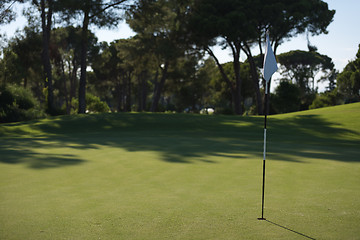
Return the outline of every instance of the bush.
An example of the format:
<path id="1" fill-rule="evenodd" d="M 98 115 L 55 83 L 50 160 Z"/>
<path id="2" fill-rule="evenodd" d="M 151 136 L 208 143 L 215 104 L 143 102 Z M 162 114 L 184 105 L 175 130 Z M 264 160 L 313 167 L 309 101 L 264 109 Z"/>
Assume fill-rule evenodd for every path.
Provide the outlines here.
<path id="1" fill-rule="evenodd" d="M 100 98 L 94 95 L 87 93 L 86 96 L 86 105 L 87 111 L 94 113 L 105 113 L 110 111 L 110 109 L 106 102 L 101 101 Z"/>
<path id="2" fill-rule="evenodd" d="M 86 113 L 106 113 L 110 111 L 110 109 L 107 103 L 100 100 L 100 98 L 96 96 L 89 93 L 87 93 L 86 96 Z M 73 98 L 71 101 L 70 106 L 70 114 L 76 114 L 78 113 L 78 109 L 79 103 L 77 98 Z M 65 108 L 65 106 L 62 107 Z"/>
<path id="3" fill-rule="evenodd" d="M 100 100 L 100 98 L 89 93 L 87 93 L 86 96 L 86 113 L 106 113 L 110 111 L 110 109 L 107 103 Z M 78 112 L 79 103 L 77 98 L 72 98 L 71 102 L 69 103 L 70 105 L 70 115 L 77 114 Z M 67 106 L 63 105 L 62 109 L 65 109 L 66 107 Z"/>
<path id="4" fill-rule="evenodd" d="M 32 94 L 30 90 L 18 86 L 12 85 L 8 85 L 0 87 L 0 122 L 15 122 L 35 119 L 42 118 L 46 116 L 44 112 L 40 107 L 40 105 Z"/>
<path id="5" fill-rule="evenodd" d="M 320 93 L 322 94 L 318 95 L 309 107 L 309 109 L 313 109 L 337 105 L 342 104 L 340 100 L 340 98 L 338 94 L 337 89 L 334 90 L 330 92 Z"/>

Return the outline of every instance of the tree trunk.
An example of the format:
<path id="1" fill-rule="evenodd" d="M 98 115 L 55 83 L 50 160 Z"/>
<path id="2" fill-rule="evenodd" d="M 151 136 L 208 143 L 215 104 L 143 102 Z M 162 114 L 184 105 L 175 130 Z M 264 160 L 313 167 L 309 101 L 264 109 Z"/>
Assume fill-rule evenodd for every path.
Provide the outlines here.
<path id="1" fill-rule="evenodd" d="M 158 111 L 158 107 L 160 98 L 163 88 L 165 81 L 166 81 L 168 68 L 169 63 L 167 62 L 165 62 L 165 65 L 163 69 L 162 70 L 162 75 L 160 81 L 161 82 L 155 82 L 154 94 L 152 103 L 150 111 L 152 112 L 156 112 Z"/>
<path id="2" fill-rule="evenodd" d="M 115 89 L 114 93 L 115 92 L 116 108 L 117 112 L 121 112 L 122 110 L 122 98 L 123 100 L 122 92 L 121 88 L 122 88 L 120 81 L 121 80 L 116 79 Z"/>
<path id="3" fill-rule="evenodd" d="M 263 114 L 263 109 L 262 98 L 260 90 L 259 81 L 259 76 L 258 74 L 256 65 L 253 58 L 251 54 L 249 55 L 248 56 L 248 60 L 250 64 L 250 68 L 252 81 L 256 96 L 256 101 L 258 114 L 261 115 Z"/>
<path id="4" fill-rule="evenodd" d="M 78 113 L 83 114 L 86 112 L 86 83 L 87 53 L 88 32 L 89 18 L 89 12 L 87 9 L 84 13 L 84 17 L 82 30 L 81 43 L 81 73 L 79 85 L 79 106 Z"/>
<path id="5" fill-rule="evenodd" d="M 45 88 L 46 86 L 48 93 L 47 98 L 48 104 L 47 108 L 48 107 L 47 111 L 51 114 L 55 113 L 54 112 L 54 105 L 52 78 L 52 74 L 49 49 L 50 35 L 52 20 L 52 0 L 48 0 L 48 11 L 46 16 L 46 11 L 45 0 L 41 0 L 41 10 L 42 30 L 43 50 L 42 55 L 42 59 L 44 68 L 45 78 Z"/>
<path id="6" fill-rule="evenodd" d="M 73 63 L 73 68 L 70 74 L 69 73 L 70 83 L 70 102 L 71 100 L 71 99 L 76 97 L 76 88 L 77 72 L 78 68 L 76 64 L 74 63 L 77 61 L 73 61 L 74 65 Z"/>
<path id="7" fill-rule="evenodd" d="M 230 80 L 226 74 L 222 66 L 217 58 L 210 48 L 208 48 L 204 49 L 208 52 L 211 57 L 215 60 L 216 64 L 217 65 L 221 75 L 223 79 L 227 84 L 230 90 L 231 96 L 232 97 L 231 106 L 233 106 L 235 107 L 237 99 L 236 95 L 236 91 L 235 89 L 236 87 L 232 84 Z"/>
<path id="8" fill-rule="evenodd" d="M 61 77 L 63 81 L 64 94 L 65 98 L 66 110 L 66 114 L 69 115 L 70 115 L 70 111 L 69 96 L 67 86 L 66 79 L 65 68 L 65 64 L 63 60 L 62 59 L 60 63 L 61 67 Z"/>
<path id="9" fill-rule="evenodd" d="M 233 53 L 234 58 L 233 65 L 235 76 L 235 94 L 234 111 L 236 115 L 241 115 L 242 113 L 242 104 L 241 106 L 242 100 L 242 96 L 241 91 L 242 83 L 240 75 L 240 48 L 237 48 Z"/>
<path id="10" fill-rule="evenodd" d="M 126 112 L 130 112 L 131 110 L 131 72 L 128 72 L 126 78 L 125 77 L 126 82 L 125 86 L 126 86 L 125 90 L 126 100 L 125 105 L 126 109 L 125 110 Z"/>
<path id="11" fill-rule="evenodd" d="M 26 75 L 24 78 L 24 82 L 23 87 L 26 88 L 27 88 L 27 86 L 28 80 Z"/>
<path id="12" fill-rule="evenodd" d="M 139 104 L 138 111 L 140 112 L 145 111 L 146 105 L 147 88 L 146 79 L 146 71 L 143 71 L 139 76 Z"/>

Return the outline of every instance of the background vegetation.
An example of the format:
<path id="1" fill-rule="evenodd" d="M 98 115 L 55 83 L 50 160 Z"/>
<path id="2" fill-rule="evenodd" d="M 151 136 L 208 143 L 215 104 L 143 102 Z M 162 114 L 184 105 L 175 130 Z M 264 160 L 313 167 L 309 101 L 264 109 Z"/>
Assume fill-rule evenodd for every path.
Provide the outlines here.
<path id="1" fill-rule="evenodd" d="M 259 0 L 251 1 L 188 0 L 184 1 L 144 0 L 62 1 L 52 0 L 30 1 L 15 1 L 5 0 L 0 9 L 1 13 L 0 24 L 6 24 L 17 18 L 11 7 L 14 2 L 27 3 L 24 13 L 29 20 L 27 26 L 3 45 L 0 61 L 0 83 L 2 91 L 9 89 L 8 85 L 21 87 L 32 93 L 36 100 L 32 107 L 35 118 L 45 115 L 37 111 L 55 115 L 110 111 L 115 112 L 145 111 L 158 112 L 198 112 L 202 109 L 215 108 L 215 113 L 230 114 L 263 114 L 263 83 L 260 71 L 262 64 L 265 31 L 270 30 L 274 53 L 282 42 L 300 34 L 315 35 L 327 33 L 327 26 L 332 22 L 335 11 L 329 9 L 324 1 L 309 1 L 291 2 L 280 0 L 273 2 Z M 317 52 L 317 48 L 308 41 L 309 51 L 294 50 L 277 56 L 281 77 L 280 83 L 271 98 L 271 113 L 281 113 L 359 101 L 359 55 L 339 74 L 330 58 Z M 113 27 L 124 19 L 137 35 L 128 39 L 115 40 L 109 44 L 98 41 L 91 28 Z M 231 50 L 233 61 L 221 65 L 212 49 L 215 45 Z M 2 102 L 1 121 L 21 121 L 30 117 L 15 117 L 5 105 L 10 103 Z M 316 81 L 326 82 L 328 86 L 324 93 L 318 93 Z M 240 61 L 240 53 L 244 53 L 247 57 L 244 63 Z M 16 106 L 23 111 L 30 111 L 21 105 Z M 261 52 L 256 57 L 253 52 Z"/>

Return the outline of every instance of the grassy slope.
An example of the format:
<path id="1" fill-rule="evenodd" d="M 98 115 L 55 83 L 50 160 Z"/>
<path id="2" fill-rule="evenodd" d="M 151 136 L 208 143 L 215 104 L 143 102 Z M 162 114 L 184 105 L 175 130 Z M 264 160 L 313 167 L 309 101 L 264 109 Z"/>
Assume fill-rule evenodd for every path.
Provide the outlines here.
<path id="1" fill-rule="evenodd" d="M 305 239 L 301 234 L 318 239 L 357 239 L 360 234 L 360 175 L 360 103 L 269 117 L 267 179 L 265 216 L 272 222 L 297 232 L 287 230 L 269 222 L 263 222 L 256 219 L 260 215 L 263 117 L 204 116 L 190 115 L 142 114 L 112 114 L 66 117 L 24 123 L 0 125 L 0 239 Z"/>

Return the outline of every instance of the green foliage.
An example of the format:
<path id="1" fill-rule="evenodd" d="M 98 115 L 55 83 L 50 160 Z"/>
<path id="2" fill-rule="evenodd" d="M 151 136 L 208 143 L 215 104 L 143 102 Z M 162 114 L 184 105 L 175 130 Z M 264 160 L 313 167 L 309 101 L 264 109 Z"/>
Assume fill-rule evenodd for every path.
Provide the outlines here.
<path id="1" fill-rule="evenodd" d="M 245 97 L 241 96 L 239 89 L 242 84 L 237 60 L 240 55 L 240 49 L 249 58 L 251 65 L 252 79 L 255 93 L 258 112 L 262 113 L 262 107 L 259 84 L 259 75 L 253 57 L 252 50 L 257 43 L 262 53 L 262 44 L 266 30 L 270 30 L 275 53 L 278 46 L 286 40 L 306 31 L 314 35 L 324 33 L 328 33 L 326 29 L 332 20 L 336 10 L 329 10 L 327 3 L 320 1 L 305 0 L 301 1 L 296 1 L 280 0 L 276 1 L 256 0 L 243 1 L 237 0 L 197 0 L 190 8 L 190 15 L 188 23 L 189 34 L 191 41 L 201 48 L 206 50 L 216 60 L 215 54 L 211 51 L 210 46 L 220 45 L 224 48 L 230 48 L 234 59 L 236 80 L 235 84 L 231 84 L 226 75 L 222 75 L 224 80 L 228 85 L 233 99 L 236 99 L 234 109 L 236 113 L 240 113 L 242 110 L 240 106 L 236 106 L 236 102 L 241 102 Z"/>
<path id="2" fill-rule="evenodd" d="M 7 24 L 15 20 L 16 16 L 16 13 L 13 11 L 12 6 L 16 1 L 10 0 L 1 0 L 0 11 L 0 25 L 5 24 Z"/>
<path id="3" fill-rule="evenodd" d="M 49 46 L 43 46 L 40 12 L 41 8 L 40 1 L 32 1 L 32 11 L 28 11 L 29 25 L 14 38 L 9 41 L 0 63 L 0 82 L 5 83 L 15 83 L 30 89 L 43 102 L 53 92 L 54 105 L 50 114 L 71 113 L 73 106 L 79 106 L 74 101 L 75 96 L 79 96 L 81 105 L 85 107 L 85 85 L 87 81 L 86 90 L 106 101 L 113 110 L 129 111 L 138 105 L 138 112 L 156 108 L 147 101 L 151 99 L 159 104 L 158 110 L 174 109 L 181 111 L 188 108 L 215 107 L 217 113 L 241 112 L 245 104 L 247 113 L 255 112 L 255 107 L 242 102 L 248 99 L 262 107 L 259 83 L 259 72 L 254 61 L 250 61 L 251 65 L 239 64 L 240 52 L 245 53 L 248 58 L 252 58 L 251 49 L 255 49 L 257 44 L 263 42 L 265 30 L 269 29 L 275 50 L 284 40 L 307 31 L 312 34 L 326 33 L 326 29 L 334 15 L 325 2 L 308 0 L 298 1 L 279 0 L 275 1 L 255 0 L 187 0 L 183 1 L 171 0 L 142 0 L 136 1 L 124 0 L 46 1 L 44 14 L 51 17 L 51 10 L 68 24 L 60 28 L 51 28 L 51 18 L 47 19 L 51 34 Z M 215 82 L 212 76 L 215 68 L 204 69 L 200 63 L 205 49 L 216 45 L 231 49 L 235 64 L 229 64 L 224 67 L 228 79 Z M 115 41 L 109 46 L 104 45 L 101 50 L 95 36 L 88 30 L 89 26 L 106 27 L 115 26 L 125 16 L 121 14 L 126 9 L 127 22 L 137 35 L 132 38 Z M 53 91 L 46 83 L 41 58 L 43 49 L 49 49 Z M 198 59 L 187 61 L 194 53 L 198 55 Z M 5 0 L 2 9 L 14 1 Z M 58 112 L 56 106 L 66 106 L 62 112 Z M 94 72 L 85 72 L 90 64 Z M 310 100 L 302 106 L 311 104 Z M 76 92 L 80 87 L 81 93 Z"/>
<path id="4" fill-rule="evenodd" d="M 356 59 L 348 63 L 342 72 L 338 75 L 337 79 L 337 83 L 338 91 L 343 96 L 345 103 L 356 102 L 360 101 L 360 43 L 359 45 L 359 49 L 356 55 Z"/>
<path id="5" fill-rule="evenodd" d="M 252 9 L 252 1 L 230 0 L 199 0 L 201 1 L 196 1 L 192 8 L 192 14 L 189 20 L 189 28 L 193 35 L 193 39 L 197 44 L 205 46 L 213 45 L 217 44 L 215 38 L 221 37 L 227 40 L 222 42 L 224 46 L 225 46 L 231 42 L 236 43 L 256 37 L 257 30 Z"/>
<path id="6" fill-rule="evenodd" d="M 281 81 L 279 85 L 275 90 L 275 94 L 271 94 L 271 99 L 270 101 L 272 105 L 272 109 L 277 113 L 283 113 L 294 112 L 300 110 L 301 99 L 300 98 L 300 91 L 298 86 L 294 84 L 287 81 Z"/>
<path id="7" fill-rule="evenodd" d="M 233 114 L 234 112 L 232 109 L 234 99 L 228 86 L 223 80 L 221 74 L 213 63 L 213 68 L 212 72 L 210 76 L 211 80 L 209 84 L 210 87 L 209 91 L 211 102 L 209 100 L 210 106 L 214 106 L 217 114 Z M 248 62 L 240 63 L 240 78 L 242 79 L 241 84 L 241 94 L 244 99 L 251 99 L 251 102 L 255 102 L 252 81 L 250 77 L 250 67 Z M 229 62 L 222 64 L 222 66 L 225 73 L 229 78 L 231 82 L 235 85 L 235 75 L 234 66 L 233 62 Z"/>
<path id="8" fill-rule="evenodd" d="M 81 55 L 81 35 L 82 29 L 79 27 L 74 27 L 70 26 L 68 27 L 64 27 L 53 29 L 51 39 L 51 60 L 53 64 L 53 82 L 54 88 L 58 91 L 54 91 L 55 103 L 60 106 L 64 104 L 68 106 L 63 110 L 68 114 L 70 114 L 71 110 L 70 102 L 76 97 L 76 92 L 78 85 L 78 70 L 80 69 Z M 95 34 L 90 31 L 87 31 L 88 59 L 89 64 L 93 64 L 99 52 L 100 48 Z M 98 87 L 91 84 L 94 88 Z"/>
<path id="9" fill-rule="evenodd" d="M 143 53 L 139 54 L 139 51 L 143 51 L 142 46 L 135 37 L 128 39 L 122 39 L 111 42 L 109 46 L 107 45 L 103 46 L 103 50 L 94 61 L 93 68 L 95 75 L 92 79 L 89 75 L 89 83 L 96 85 L 92 92 L 102 96 L 106 101 L 110 103 L 114 111 L 130 111 L 132 98 L 131 97 L 133 87 L 137 82 L 138 78 L 143 83 L 141 87 L 133 89 L 146 88 L 147 84 L 144 75 L 147 75 L 146 63 L 144 63 Z"/>
<path id="10" fill-rule="evenodd" d="M 26 26 L 21 33 L 19 33 L 12 39 L 8 42 L 8 46 L 3 50 L 4 54 L 3 58 L 0 64 L 1 65 L 0 82 L 6 83 L 17 84 L 22 85 L 26 87 L 32 88 L 39 85 L 39 81 L 42 79 L 42 75 L 43 71 L 41 61 L 41 34 Z"/>
<path id="11" fill-rule="evenodd" d="M 100 98 L 89 93 L 87 93 L 86 96 L 87 110 L 92 113 L 105 113 L 110 111 L 110 109 L 106 102 L 101 101 Z"/>
<path id="12" fill-rule="evenodd" d="M 338 105 L 341 104 L 340 97 L 337 91 L 337 89 L 332 90 L 334 91 L 330 91 L 322 93 L 316 96 L 315 100 L 313 102 L 309 107 L 309 109 L 313 109 L 325 107 Z"/>
<path id="13" fill-rule="evenodd" d="M 13 85 L 9 85 L 0 87 L 0 122 L 15 122 L 28 120 L 41 118 L 46 116 L 42 109 L 41 111 L 40 105 L 29 90 L 24 88 Z"/>
<path id="14" fill-rule="evenodd" d="M 297 85 L 299 89 L 299 94 L 301 101 L 300 108 L 297 110 L 307 110 L 312 103 L 316 97 L 317 88 L 315 88 L 315 80 L 317 76 L 318 78 L 318 73 L 322 72 L 323 76 L 319 79 L 322 81 L 329 80 L 330 84 L 328 86 L 333 87 L 331 81 L 333 81 L 336 75 L 336 71 L 334 69 L 334 65 L 331 58 L 325 55 L 320 54 L 315 51 L 306 51 L 296 50 L 281 54 L 277 56 L 278 61 L 281 65 L 281 72 L 283 80 L 290 81 Z"/>
<path id="15" fill-rule="evenodd" d="M 90 93 L 87 93 L 86 96 L 86 104 L 87 106 L 86 113 L 105 113 L 110 112 L 110 109 L 107 103 L 102 101 L 101 100 L 100 98 Z M 70 110 L 71 108 L 70 115 L 77 114 L 78 104 L 79 104 L 78 99 L 74 98 L 73 98 L 70 104 Z"/>
<path id="16" fill-rule="evenodd" d="M 167 92 L 171 91 L 174 96 L 174 103 L 178 112 L 191 112 L 198 113 L 201 108 L 205 106 L 209 106 L 208 98 L 209 94 L 209 85 L 211 74 L 216 69 L 211 69 L 211 62 L 206 61 L 203 63 L 199 64 L 200 60 L 200 57 L 196 55 L 188 55 L 184 57 L 179 59 L 175 67 L 170 69 L 169 79 L 173 80 L 166 85 Z"/>
<path id="17" fill-rule="evenodd" d="M 68 108 L 67 111 L 68 111 L 67 114 L 69 115 L 73 115 L 78 113 L 78 107 L 79 103 L 77 98 L 72 98 L 70 102 L 69 101 L 68 106 L 65 105 L 62 107 L 65 111 L 67 107 Z"/>
<path id="18" fill-rule="evenodd" d="M 147 51 L 147 55 L 150 54 L 154 72 L 154 76 L 152 80 L 154 85 L 151 104 L 150 111 L 155 112 L 160 110 L 160 100 L 165 90 L 165 86 L 169 80 L 170 69 L 176 67 L 178 59 L 184 57 L 186 51 L 191 49 L 187 39 L 187 32 L 184 26 L 184 19 L 188 9 L 188 1 L 177 1 L 173 0 L 169 1 L 162 0 L 156 1 L 142 0 L 137 2 L 129 9 L 127 21 L 130 26 L 137 34 L 139 44 L 143 45 Z"/>
<path id="19" fill-rule="evenodd" d="M 317 52 L 311 51 L 307 51 L 295 50 L 278 55 L 277 58 L 278 62 L 282 65 L 282 73 L 285 78 L 294 82 L 300 87 L 302 94 L 304 94 L 311 89 L 314 90 L 315 88 L 315 77 L 319 71 L 327 72 L 333 70 L 334 66 L 332 59 L 325 55 L 320 54 Z"/>

